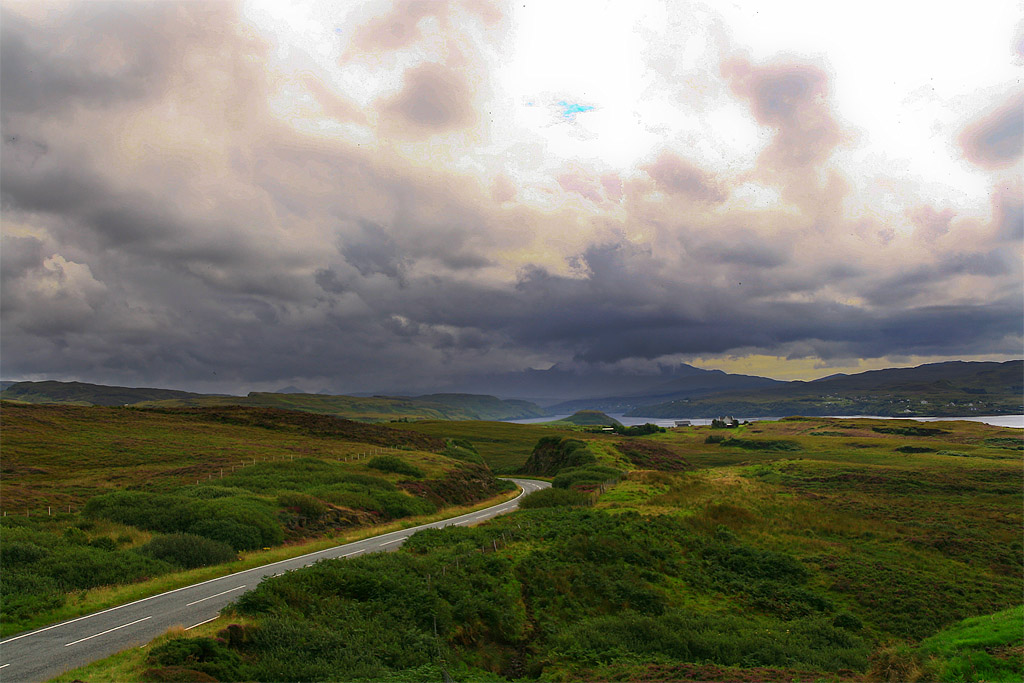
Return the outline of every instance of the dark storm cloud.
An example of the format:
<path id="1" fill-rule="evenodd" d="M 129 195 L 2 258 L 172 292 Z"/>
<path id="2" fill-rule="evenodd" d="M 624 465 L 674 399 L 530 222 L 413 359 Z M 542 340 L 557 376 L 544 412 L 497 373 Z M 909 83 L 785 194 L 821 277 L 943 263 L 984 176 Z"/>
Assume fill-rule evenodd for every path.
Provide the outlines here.
<path id="1" fill-rule="evenodd" d="M 696 284 L 684 285 L 661 276 L 649 253 L 608 245 L 583 255 L 591 273 L 584 279 L 559 276 L 537 268 L 524 271 L 514 293 L 453 287 L 452 282 L 414 283 L 416 295 L 404 310 L 405 316 L 428 326 L 445 325 L 457 327 L 473 324 L 500 332 L 518 346 L 533 348 L 570 348 L 577 359 L 587 363 L 611 363 L 631 358 L 655 359 L 662 355 L 722 353 L 742 347 L 778 348 L 812 339 L 837 353 L 869 357 L 898 353 L 937 353 L 952 346 L 980 351 L 992 342 L 1018 335 L 1022 319 L 1019 296 L 983 305 L 896 307 L 871 311 L 861 307 L 824 302 L 794 303 L 755 301 L 742 294 Z M 960 266 L 967 269 L 980 267 L 976 264 Z M 1002 345 L 1012 349 L 1012 341 Z"/>
<path id="2" fill-rule="evenodd" d="M 0 273 L 5 278 L 16 278 L 22 276 L 29 270 L 41 267 L 44 259 L 44 245 L 39 239 L 32 237 L 20 237 L 6 234 L 0 237 Z"/>
<path id="3" fill-rule="evenodd" d="M 396 279 L 404 285 L 404 273 L 407 266 L 403 253 L 389 233 L 381 226 L 365 222 L 362 225 L 362 234 L 343 246 L 341 250 L 347 261 L 356 268 L 364 278 L 377 274 Z"/>
<path id="4" fill-rule="evenodd" d="M 207 33 L 212 25 L 222 24 L 228 12 L 227 5 L 172 2 L 93 2 L 84 4 L 71 4 L 61 12 L 57 23 L 43 28 L 25 20 L 5 8 L 0 8 L 0 89 L 5 112 L 57 113 L 77 102 L 93 106 L 143 98 L 162 89 L 175 62 L 167 58 L 199 35 Z"/>
<path id="5" fill-rule="evenodd" d="M 887 305 L 895 305 L 912 300 L 922 294 L 940 294 L 933 289 L 944 287 L 951 276 L 964 275 L 972 275 L 987 278 L 994 278 L 1009 274 L 1020 275 L 1020 267 L 1015 265 L 1016 259 L 1004 250 L 997 249 L 986 253 L 954 253 L 943 255 L 937 263 L 919 266 L 882 279 L 864 293 L 867 299 L 874 304 Z"/>
<path id="6" fill-rule="evenodd" d="M 973 163 L 986 168 L 998 168 L 1005 167 L 1020 159 L 1024 151 L 1024 92 L 1015 94 L 1007 101 L 970 124 L 961 133 L 960 142 L 966 158 Z"/>
<path id="7" fill-rule="evenodd" d="M 773 245 L 765 242 L 756 236 L 751 235 L 738 242 L 721 241 L 699 246 L 694 251 L 698 254 L 715 262 L 734 264 L 759 268 L 774 268 L 784 264 L 790 259 L 785 249 L 780 245 Z"/>

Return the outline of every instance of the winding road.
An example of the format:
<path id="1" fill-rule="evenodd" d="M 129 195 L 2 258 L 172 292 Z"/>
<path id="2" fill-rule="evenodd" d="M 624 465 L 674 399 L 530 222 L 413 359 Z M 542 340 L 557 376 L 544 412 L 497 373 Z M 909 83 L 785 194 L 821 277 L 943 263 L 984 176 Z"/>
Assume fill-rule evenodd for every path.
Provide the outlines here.
<path id="1" fill-rule="evenodd" d="M 132 646 L 141 646 L 174 626 L 181 626 L 189 629 L 215 619 L 222 608 L 265 578 L 310 565 L 320 560 L 341 558 L 397 549 L 411 534 L 423 529 L 475 524 L 516 509 L 522 495 L 550 486 L 547 482 L 525 479 L 509 479 L 524 490 L 516 498 L 482 510 L 435 522 L 388 533 L 239 572 L 174 590 L 39 629 L 0 641 L 0 678 L 1 682 L 44 681 L 69 670 L 108 656 Z"/>

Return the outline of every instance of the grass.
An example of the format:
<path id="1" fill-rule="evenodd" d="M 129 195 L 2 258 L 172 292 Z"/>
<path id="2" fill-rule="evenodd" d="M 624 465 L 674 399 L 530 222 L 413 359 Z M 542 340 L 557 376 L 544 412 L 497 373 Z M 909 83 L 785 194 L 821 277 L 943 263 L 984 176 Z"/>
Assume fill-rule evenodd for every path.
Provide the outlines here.
<path id="1" fill-rule="evenodd" d="M 485 461 L 495 473 L 514 473 L 526 462 L 538 440 L 544 436 L 559 435 L 583 438 L 580 433 L 570 429 L 562 429 L 533 424 L 517 424 L 502 422 L 474 421 L 453 422 L 437 421 L 422 421 L 406 423 L 395 423 L 388 426 L 431 436 L 465 439 L 471 441 Z"/>
<path id="2" fill-rule="evenodd" d="M 338 594 L 309 604 L 321 626 L 303 621 L 307 609 L 254 616 L 254 628 L 288 629 L 298 649 L 306 647 L 298 634 L 310 632 L 327 642 L 356 623 L 412 654 L 435 648 L 430 610 L 448 638 L 444 655 L 462 678 L 489 676 L 574 680 L 685 680 L 687 676 L 736 680 L 855 680 L 863 676 L 946 681 L 1019 680 L 1024 618 L 1019 602 L 1024 581 L 1021 496 L 1020 431 L 967 422 L 942 423 L 942 434 L 917 431 L 879 432 L 894 423 L 867 419 L 811 418 L 753 424 L 726 431 L 699 427 L 628 439 L 527 425 L 478 422 L 402 424 L 408 432 L 469 439 L 487 460 L 513 469 L 523 463 L 540 437 L 558 435 L 583 439 L 601 464 L 632 470 L 590 507 L 516 513 L 474 529 L 418 535 L 406 550 L 413 558 L 372 559 L 340 568 L 336 584 L 359 595 L 377 595 L 352 604 Z M 465 565 L 472 564 L 465 595 L 432 584 L 430 577 Z M 298 573 L 262 595 L 306 606 Z M 372 589 L 391 571 L 417 584 L 409 599 Z M 660 466 L 677 458 L 687 469 L 661 472 L 629 461 L 623 443 L 643 444 L 631 458 Z M 372 620 L 378 599 L 387 602 L 388 628 Z M 753 447 L 705 443 L 708 434 L 719 434 Z M 435 677 L 433 670 L 409 668 L 402 681 Z M 508 604 L 507 619 L 492 622 L 488 606 Z M 340 614 L 364 615 L 349 623 Z"/>
<path id="3" fill-rule="evenodd" d="M 1024 628 L 1024 605 L 983 616 L 968 618 L 922 641 L 916 650 L 920 655 L 928 658 L 928 666 L 940 681 L 955 683 L 959 681 L 1014 682 L 1024 680 L 1024 644 L 1021 639 Z"/>

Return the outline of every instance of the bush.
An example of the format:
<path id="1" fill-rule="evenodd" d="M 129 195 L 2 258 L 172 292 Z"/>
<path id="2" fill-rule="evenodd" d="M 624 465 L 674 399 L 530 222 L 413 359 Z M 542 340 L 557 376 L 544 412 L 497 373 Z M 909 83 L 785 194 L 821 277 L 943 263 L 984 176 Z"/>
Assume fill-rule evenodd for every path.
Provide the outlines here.
<path id="1" fill-rule="evenodd" d="M 783 452 L 798 451 L 801 449 L 800 445 L 796 442 L 785 440 L 751 439 L 735 438 L 728 438 L 718 443 L 722 447 L 740 448 L 747 450 L 779 451 Z"/>
<path id="2" fill-rule="evenodd" d="M 318 519 L 324 515 L 328 509 L 326 504 L 321 500 L 311 495 L 299 492 L 285 492 L 278 495 L 277 500 L 277 504 L 282 507 L 292 509 L 302 517 L 313 520 Z"/>
<path id="3" fill-rule="evenodd" d="M 588 466 L 563 470 L 554 478 L 552 484 L 554 488 L 564 489 L 572 487 L 593 487 L 618 478 L 622 475 L 621 471 L 607 466 L 592 465 Z"/>
<path id="4" fill-rule="evenodd" d="M 246 550 L 275 545 L 283 542 L 284 532 L 272 509 L 266 504 L 252 497 L 232 496 L 206 500 L 173 495 L 148 493 L 135 491 L 118 491 L 90 498 L 84 509 L 84 514 L 162 533 L 189 533 L 228 543 L 237 550 Z"/>
<path id="5" fill-rule="evenodd" d="M 209 519 L 198 522 L 190 527 L 188 533 L 226 544 L 236 551 L 247 550 L 254 550 L 262 547 L 262 535 L 257 527 L 228 519 Z"/>
<path id="6" fill-rule="evenodd" d="M 367 464 L 368 467 L 382 471 L 400 474 L 416 478 L 420 478 L 424 477 L 424 473 L 419 469 L 412 465 L 394 456 L 378 456 L 371 459 Z"/>
<path id="7" fill-rule="evenodd" d="M 91 547 L 98 548 L 102 550 L 113 551 L 117 550 L 117 542 L 112 538 L 105 536 L 101 536 L 89 541 L 88 545 Z"/>
<path id="8" fill-rule="evenodd" d="M 484 464 L 485 462 L 478 452 L 474 445 L 470 441 L 463 439 L 448 439 L 443 455 L 462 461 L 478 464 Z"/>
<path id="9" fill-rule="evenodd" d="M 84 589 L 113 584 L 124 584 L 170 572 L 173 568 L 169 563 L 128 550 L 110 552 L 87 546 L 75 546 L 57 547 L 46 561 L 35 565 L 35 569 L 40 573 L 53 579 L 61 589 L 66 591 Z"/>
<path id="10" fill-rule="evenodd" d="M 147 664 L 156 667 L 181 667 L 201 672 L 218 680 L 238 680 L 242 678 L 241 666 L 242 661 L 239 655 L 229 649 L 223 643 L 210 638 L 198 637 L 171 640 L 152 649 L 146 660 Z M 166 678 L 161 680 L 174 680 Z"/>
<path id="11" fill-rule="evenodd" d="M 523 497 L 519 504 L 520 508 L 527 509 L 553 507 L 586 506 L 591 504 L 590 494 L 575 490 L 556 488 L 545 488 Z"/>
<path id="12" fill-rule="evenodd" d="M 40 575 L 30 570 L 5 568 L 0 586 L 0 602 L 3 606 L 3 616 L 6 621 L 16 621 L 28 618 L 60 607 L 65 603 L 66 597 L 52 578 Z"/>
<path id="13" fill-rule="evenodd" d="M 227 562 L 237 559 L 236 552 L 226 543 L 191 534 L 159 535 L 136 550 L 140 553 L 164 561 L 182 568 L 189 569 Z"/>
<path id="14" fill-rule="evenodd" d="M 646 423 L 643 425 L 629 426 L 617 425 L 613 425 L 612 429 L 616 433 L 625 436 L 642 436 L 657 433 L 662 433 L 666 432 L 666 428 L 650 423 Z"/>
<path id="15" fill-rule="evenodd" d="M 582 440 L 551 436 L 540 438 L 527 461 L 519 471 L 523 473 L 544 476 L 553 476 L 565 469 L 585 466 L 596 462 L 596 457 Z"/>

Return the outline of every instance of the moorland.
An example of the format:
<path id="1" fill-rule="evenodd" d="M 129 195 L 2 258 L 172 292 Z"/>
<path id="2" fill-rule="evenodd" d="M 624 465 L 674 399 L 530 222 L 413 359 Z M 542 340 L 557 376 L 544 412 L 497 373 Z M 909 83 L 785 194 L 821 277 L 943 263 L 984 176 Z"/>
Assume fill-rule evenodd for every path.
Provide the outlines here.
<path id="1" fill-rule="evenodd" d="M 66 617 L 83 594 L 111 587 L 81 587 L 67 565 L 90 561 L 103 568 L 99 553 L 121 553 L 108 563 L 132 574 L 106 576 L 116 585 L 137 581 L 155 572 L 211 571 L 219 558 L 210 545 L 207 568 L 185 570 L 175 534 L 199 536 L 239 554 L 267 540 L 277 548 L 383 521 L 483 500 L 502 491 L 494 473 L 522 472 L 552 480 L 553 487 L 525 498 L 522 510 L 476 527 L 419 532 L 397 552 L 328 562 L 265 581 L 228 608 L 221 618 L 194 631 L 169 633 L 151 644 L 66 675 L 65 680 L 628 680 L 843 681 L 866 680 L 1019 680 L 1022 673 L 1021 431 L 974 423 L 792 417 L 726 429 L 696 427 L 616 433 L 591 425 L 518 425 L 498 422 L 429 420 L 370 425 L 303 413 L 242 407 L 139 409 L 4 404 L 4 500 L 38 507 L 51 498 L 73 506 L 71 515 L 2 518 L 5 591 L 3 623 L 7 633 L 32 625 L 31 611 Z"/>

